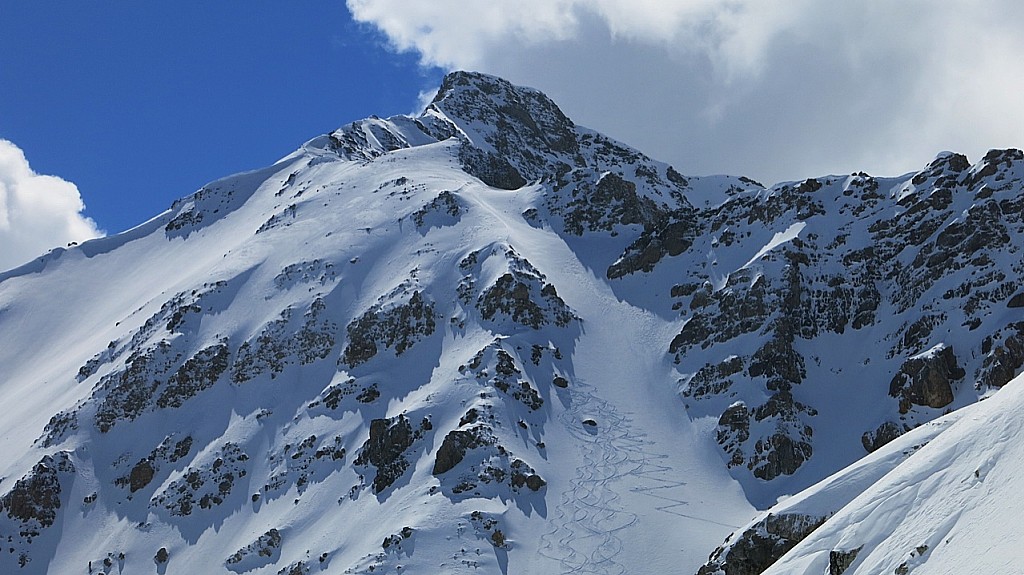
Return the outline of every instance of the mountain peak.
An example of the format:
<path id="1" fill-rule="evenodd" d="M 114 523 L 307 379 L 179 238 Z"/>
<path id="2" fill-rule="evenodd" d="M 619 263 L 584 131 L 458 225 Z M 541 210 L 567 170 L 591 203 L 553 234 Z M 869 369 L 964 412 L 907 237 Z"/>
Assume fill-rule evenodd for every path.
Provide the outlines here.
<path id="1" fill-rule="evenodd" d="M 474 71 L 458 70 L 446 74 L 442 80 L 441 85 L 432 103 L 435 103 L 445 98 L 449 93 L 462 91 L 479 92 L 486 94 L 491 94 L 532 91 L 537 93 L 536 89 L 516 86 L 501 77 Z"/>
<path id="2" fill-rule="evenodd" d="M 544 116 L 549 115 L 558 119 L 559 123 L 566 124 L 571 128 L 573 124 L 562 112 L 555 103 L 542 92 L 533 88 L 515 85 L 509 81 L 499 77 L 478 72 L 464 71 L 454 71 L 445 76 L 431 104 L 446 109 L 456 109 L 460 106 L 472 105 L 479 107 L 504 110 L 514 116 L 519 116 L 524 111 L 532 115 Z M 528 123 L 533 123 L 528 120 L 521 118 Z"/>
<path id="3" fill-rule="evenodd" d="M 495 154 L 510 162 L 526 180 L 539 179 L 553 162 L 576 162 L 575 156 L 579 150 L 575 125 L 550 98 L 538 90 L 516 86 L 504 79 L 479 73 L 462 71 L 447 74 L 437 94 L 425 113 L 439 113 L 456 124 L 462 134 L 475 146 L 490 154 Z"/>

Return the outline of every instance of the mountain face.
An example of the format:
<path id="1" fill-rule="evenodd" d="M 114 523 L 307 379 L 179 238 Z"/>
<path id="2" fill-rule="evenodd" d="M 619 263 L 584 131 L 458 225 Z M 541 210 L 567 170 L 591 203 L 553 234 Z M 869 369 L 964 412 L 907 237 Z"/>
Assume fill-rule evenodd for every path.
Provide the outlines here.
<path id="1" fill-rule="evenodd" d="M 15 573 L 562 573 L 690 572 L 759 573 L 781 558 L 792 572 L 875 572 L 888 561 L 926 573 L 940 562 L 924 560 L 946 536 L 917 535 L 931 524 L 898 487 L 933 476 L 959 481 L 964 463 L 939 474 L 936 466 L 975 437 L 991 438 L 997 456 L 1014 433 L 1015 377 L 1024 365 L 1023 152 L 995 149 L 973 166 L 963 155 L 943 153 L 921 171 L 900 177 L 828 176 L 766 187 L 743 177 L 690 177 L 570 120 L 542 93 L 489 76 L 460 72 L 447 75 L 435 99 L 419 117 L 369 118 L 316 138 L 269 168 L 213 182 L 134 230 L 52 253 L 0 276 L 0 432 L 0 571 Z M 1007 421 L 998 434 L 969 418 L 983 414 Z M 896 497 L 904 520 L 876 519 Z M 977 513 L 944 518 L 947 535 Z M 998 464 L 977 464 L 976 482 Z M 927 488 L 937 505 L 945 491 Z"/>

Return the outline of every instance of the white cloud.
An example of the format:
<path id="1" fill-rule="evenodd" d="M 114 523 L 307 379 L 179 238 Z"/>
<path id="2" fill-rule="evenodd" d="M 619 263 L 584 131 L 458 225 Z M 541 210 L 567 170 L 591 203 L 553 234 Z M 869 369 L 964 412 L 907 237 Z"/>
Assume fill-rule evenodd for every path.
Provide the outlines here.
<path id="1" fill-rule="evenodd" d="M 84 205 L 78 190 L 74 184 L 54 176 L 40 175 L 33 172 L 22 150 L 9 141 L 0 139 L 0 271 L 25 263 L 55 247 L 63 246 L 70 242 L 79 242 L 102 235 L 92 220 L 81 215 Z"/>
<path id="2" fill-rule="evenodd" d="M 1024 108 L 1016 102 L 1024 88 L 1024 12 L 1015 0 L 931 2 L 927 0 L 822 2 L 801 0 L 347 0 L 355 19 L 377 26 L 399 50 L 417 50 L 426 64 L 483 71 L 544 90 L 576 121 L 620 139 L 691 174 L 722 173 L 745 174 L 767 182 L 858 170 L 892 176 L 920 168 L 941 150 L 961 151 L 976 160 L 991 147 L 1024 147 Z"/>

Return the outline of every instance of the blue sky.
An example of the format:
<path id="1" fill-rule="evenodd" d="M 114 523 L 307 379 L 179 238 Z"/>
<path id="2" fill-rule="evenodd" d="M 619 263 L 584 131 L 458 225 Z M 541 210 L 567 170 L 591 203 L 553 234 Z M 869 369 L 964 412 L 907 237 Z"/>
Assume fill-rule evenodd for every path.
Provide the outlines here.
<path id="1" fill-rule="evenodd" d="M 1024 13 L 1019 0 L 847 0 L 841 3 L 804 0 L 259 0 L 100 2 L 60 0 L 0 0 L 0 270 L 28 260 L 51 248 L 106 232 L 115 233 L 147 220 L 210 180 L 269 164 L 311 138 L 360 118 L 413 112 L 422 93 L 435 90 L 446 69 L 475 69 L 543 90 L 577 123 L 601 131 L 691 175 L 724 173 L 749 176 L 765 184 L 856 171 L 889 177 L 919 170 L 943 150 L 962 152 L 975 162 L 990 148 L 1024 147 L 1024 58 Z"/>
<path id="2" fill-rule="evenodd" d="M 310 138 L 371 114 L 384 116 L 412 111 L 420 91 L 438 86 L 442 71 L 420 66 L 414 53 L 398 54 L 387 48 L 385 38 L 368 25 L 354 23 L 342 3 L 320 0 L 286 2 L 219 0 L 212 2 L 4 2 L 0 14 L 0 136 L 22 148 L 35 173 L 55 174 L 77 185 L 86 204 L 85 214 L 109 233 L 119 232 L 163 211 L 173 201 L 213 179 L 270 164 Z"/>

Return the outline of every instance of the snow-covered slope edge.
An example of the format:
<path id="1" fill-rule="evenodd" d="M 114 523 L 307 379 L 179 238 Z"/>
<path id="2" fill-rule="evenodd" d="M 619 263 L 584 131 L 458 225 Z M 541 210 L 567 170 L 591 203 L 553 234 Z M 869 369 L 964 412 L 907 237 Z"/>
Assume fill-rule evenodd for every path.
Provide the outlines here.
<path id="1" fill-rule="evenodd" d="M 1020 566 L 1021 533 L 1007 527 L 1018 519 L 1020 463 L 1024 454 L 1019 438 L 1024 434 L 1024 422 L 1019 415 L 1024 407 L 1024 376 L 1020 376 L 988 399 L 921 426 L 836 474 L 770 508 L 733 533 L 712 555 L 697 575 L 807 574 L 854 575 L 885 573 L 907 574 L 956 573 L 1016 573 Z"/>
<path id="2" fill-rule="evenodd" d="M 1024 459 L 1024 377 L 1018 377 L 993 396 L 966 410 L 933 440 L 860 494 L 764 573 L 768 575 L 795 574 L 869 575 L 886 573 L 923 575 L 957 573 L 1020 573 L 1024 534 L 1013 526 L 1020 523 L 1020 481 Z"/>
<path id="3" fill-rule="evenodd" d="M 975 404 L 923 425 L 896 439 L 844 469 L 793 496 L 784 498 L 777 504 L 759 514 L 746 525 L 734 532 L 711 555 L 707 563 L 698 571 L 698 575 L 752 575 L 761 573 L 823 524 L 840 509 L 862 493 L 955 423 L 978 408 Z"/>

